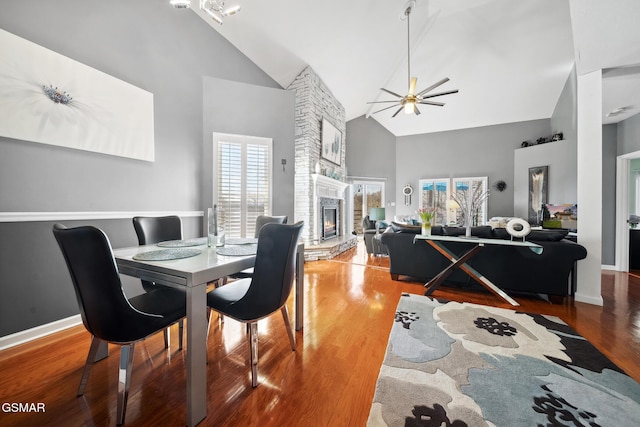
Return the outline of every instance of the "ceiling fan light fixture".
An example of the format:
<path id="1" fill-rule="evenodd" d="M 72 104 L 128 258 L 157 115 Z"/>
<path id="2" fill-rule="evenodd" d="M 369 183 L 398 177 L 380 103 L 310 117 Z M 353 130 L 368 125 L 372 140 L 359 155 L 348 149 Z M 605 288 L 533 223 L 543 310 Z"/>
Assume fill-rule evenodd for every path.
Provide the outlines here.
<path id="1" fill-rule="evenodd" d="M 401 13 L 400 18 L 402 21 L 407 20 L 407 63 L 408 85 L 408 94 L 403 96 L 397 93 L 381 87 L 382 91 L 399 99 L 396 100 L 388 100 L 368 102 L 372 104 L 396 103 L 394 105 L 388 106 L 372 113 L 373 114 L 393 108 L 397 108 L 396 112 L 390 117 L 394 118 L 398 113 L 404 109 L 405 113 L 419 115 L 421 114 L 417 104 L 437 106 L 444 106 L 444 103 L 427 100 L 429 98 L 458 93 L 458 90 L 452 90 L 438 93 L 428 94 L 431 91 L 449 81 L 449 78 L 445 78 L 437 82 L 416 94 L 417 78 L 411 76 L 411 56 L 410 41 L 411 37 L 410 24 L 410 15 L 416 4 L 415 0 L 408 0 Z"/>

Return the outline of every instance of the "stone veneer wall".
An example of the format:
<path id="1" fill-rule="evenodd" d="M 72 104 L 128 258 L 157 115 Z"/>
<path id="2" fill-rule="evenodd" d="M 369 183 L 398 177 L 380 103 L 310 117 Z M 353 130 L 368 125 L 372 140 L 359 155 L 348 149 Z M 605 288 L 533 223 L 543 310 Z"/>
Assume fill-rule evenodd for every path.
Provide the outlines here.
<path id="1" fill-rule="evenodd" d="M 321 169 L 326 175 L 337 174 L 339 180 L 344 182 L 346 173 L 345 162 L 346 133 L 345 110 L 313 70 L 308 66 L 297 76 L 287 89 L 295 91 L 296 106 L 295 121 L 295 198 L 294 214 L 295 221 L 305 221 L 302 237 L 306 243 L 313 243 L 314 234 L 312 227 L 318 226 L 314 223 L 313 208 L 313 190 L 311 174 L 315 172 L 315 166 L 318 161 Z M 323 117 L 332 123 L 342 134 L 342 140 L 341 165 L 335 164 L 321 157 L 321 130 Z M 344 221 L 344 217 L 339 220 Z"/>

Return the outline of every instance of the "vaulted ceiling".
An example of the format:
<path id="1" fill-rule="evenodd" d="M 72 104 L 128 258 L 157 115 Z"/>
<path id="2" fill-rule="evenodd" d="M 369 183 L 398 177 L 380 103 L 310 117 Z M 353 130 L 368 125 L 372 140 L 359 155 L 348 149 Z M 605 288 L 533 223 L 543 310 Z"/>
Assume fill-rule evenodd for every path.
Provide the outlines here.
<path id="1" fill-rule="evenodd" d="M 636 24 L 640 11 L 638 0 L 613 0 L 616 5 L 596 0 L 564 0 L 419 0 L 411 15 L 411 75 L 418 78 L 417 90 L 421 90 L 444 77 L 452 79 L 435 91 L 458 89 L 459 93 L 434 99 L 447 104 L 443 107 L 421 105 L 419 116 L 400 114 L 393 118 L 394 108 L 369 116 L 397 136 L 450 130 L 552 117 L 556 103 L 575 62 L 579 73 L 601 68 L 611 68 L 640 62 L 637 40 L 640 34 Z M 379 90 L 383 87 L 404 95 L 408 88 L 407 61 L 407 23 L 401 19 L 407 0 L 233 0 L 226 5 L 239 3 L 243 7 L 239 14 L 225 18 L 224 26 L 216 24 L 194 5 L 193 9 L 242 52 L 285 88 L 307 66 L 311 66 L 345 108 L 347 120 L 371 113 L 383 107 L 372 108 L 368 101 L 395 99 Z M 603 113 L 622 106 L 631 107 L 621 115 L 604 120 L 620 120 L 639 111 L 632 99 L 640 100 L 639 67 L 627 67 L 626 71 L 612 70 L 604 73 Z M 572 16 L 580 19 L 579 25 L 572 24 Z M 607 96 L 609 91 L 617 93 L 616 97 Z M 631 99 L 619 100 L 632 94 Z M 613 38 L 616 44 L 607 43 Z"/>

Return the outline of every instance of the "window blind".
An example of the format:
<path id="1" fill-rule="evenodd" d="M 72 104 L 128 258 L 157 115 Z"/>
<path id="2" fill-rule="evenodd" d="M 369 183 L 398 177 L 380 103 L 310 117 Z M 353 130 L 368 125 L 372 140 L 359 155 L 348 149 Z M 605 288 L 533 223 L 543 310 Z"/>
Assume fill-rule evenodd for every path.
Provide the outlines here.
<path id="1" fill-rule="evenodd" d="M 215 179 L 214 200 L 217 200 L 219 221 L 224 224 L 226 234 L 230 237 L 254 237 L 256 218 L 261 215 L 270 215 L 272 194 L 271 187 L 271 158 L 272 154 L 271 139 L 263 138 L 219 134 L 217 139 L 214 134 Z"/>

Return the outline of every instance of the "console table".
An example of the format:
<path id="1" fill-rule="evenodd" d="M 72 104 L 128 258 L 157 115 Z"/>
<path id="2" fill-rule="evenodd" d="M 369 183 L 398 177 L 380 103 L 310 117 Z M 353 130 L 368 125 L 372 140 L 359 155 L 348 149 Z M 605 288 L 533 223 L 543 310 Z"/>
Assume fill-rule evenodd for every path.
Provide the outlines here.
<path id="1" fill-rule="evenodd" d="M 540 255 L 544 249 L 539 245 L 531 242 L 469 237 L 461 237 L 430 235 L 415 235 L 413 244 L 422 239 L 440 253 L 452 263 L 447 267 L 425 285 L 427 289 L 424 295 L 431 295 L 457 267 L 459 268 L 491 292 L 499 296 L 515 307 L 520 305 L 501 289 L 468 264 L 466 262 L 474 256 L 487 245 L 497 245 L 527 247 L 533 252 Z M 448 242 L 467 243 L 473 245 L 470 249 L 462 255 L 458 256 L 445 247 L 443 242 Z"/>

